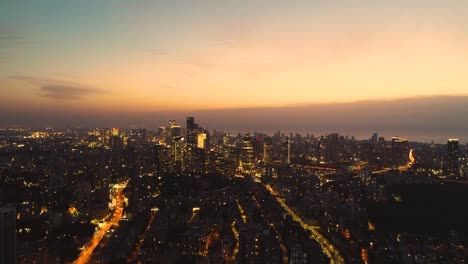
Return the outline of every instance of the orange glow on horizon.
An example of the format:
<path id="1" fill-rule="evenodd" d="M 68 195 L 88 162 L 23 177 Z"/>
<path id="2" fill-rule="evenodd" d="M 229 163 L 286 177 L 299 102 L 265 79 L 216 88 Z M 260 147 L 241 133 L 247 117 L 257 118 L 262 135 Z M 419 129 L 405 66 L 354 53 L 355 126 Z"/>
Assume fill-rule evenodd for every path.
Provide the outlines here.
<path id="1" fill-rule="evenodd" d="M 166 110 L 193 110 L 284 106 L 308 103 L 335 103 L 352 102 L 377 98 L 395 98 L 455 94 L 466 94 L 467 76 L 464 71 L 468 66 L 468 51 L 465 44 L 468 40 L 454 41 L 453 36 L 441 29 L 420 33 L 406 32 L 404 28 L 396 27 L 372 37 L 372 41 L 353 37 L 345 38 L 337 33 L 321 36 L 303 36 L 297 32 L 283 31 L 267 34 L 261 37 L 255 35 L 248 39 L 241 38 L 232 40 L 238 44 L 236 49 L 219 46 L 214 54 L 210 45 L 190 49 L 181 59 L 173 54 L 165 55 L 164 60 L 143 54 L 134 54 L 130 60 L 117 61 L 110 66 L 107 60 L 77 70 L 73 79 L 69 79 L 38 73 L 34 74 L 33 82 L 16 77 L 3 79 L 2 85 L 16 90 L 0 89 L 0 97 L 5 98 L 8 104 L 40 108 L 60 109 L 77 112 L 91 112 L 96 111 L 133 113 Z M 91 87 L 99 91 L 79 95 L 75 98 L 65 99 L 46 97 L 40 88 L 49 84 Z"/>

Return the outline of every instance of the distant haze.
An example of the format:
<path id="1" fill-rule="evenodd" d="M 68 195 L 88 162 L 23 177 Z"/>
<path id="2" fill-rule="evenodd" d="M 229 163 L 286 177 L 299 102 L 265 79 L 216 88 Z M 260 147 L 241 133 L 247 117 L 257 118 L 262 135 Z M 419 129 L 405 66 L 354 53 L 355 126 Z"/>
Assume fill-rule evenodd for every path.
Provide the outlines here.
<path id="1" fill-rule="evenodd" d="M 386 136 L 401 135 L 412 139 L 445 141 L 446 137 L 467 138 L 468 50 L 468 1 L 452 0 L 437 1 L 417 0 L 249 0 L 245 1 L 231 0 L 88 0 L 66 1 L 46 0 L 36 1 L 0 0 L 0 126 L 20 127 L 71 126 L 92 127 L 113 126 L 128 127 L 132 124 L 154 128 L 173 118 L 181 120 L 187 115 L 195 115 L 202 125 L 231 132 L 260 131 L 272 132 L 276 130 L 318 133 L 337 132 L 367 138 L 374 130 Z"/>
<path id="2" fill-rule="evenodd" d="M 185 116 L 195 116 L 197 123 L 206 128 L 235 133 L 258 132 L 274 133 L 278 130 L 287 133 L 291 132 L 320 134 L 337 132 L 344 135 L 355 136 L 359 138 L 368 138 L 375 132 L 388 137 L 397 135 L 408 138 L 412 141 L 436 142 L 443 143 L 450 137 L 457 137 L 463 142 L 468 141 L 468 95 L 451 96 L 420 97 L 388 100 L 371 100 L 348 103 L 322 104 L 307 104 L 294 106 L 261 108 L 248 108 L 184 111 L 162 111 L 151 113 L 108 113 L 44 112 L 39 111 L 31 112 L 10 112 L 4 108 L 0 117 L 0 127 L 63 127 L 67 126 L 88 128 L 97 127 L 115 127 L 128 128 L 132 125 L 154 129 L 160 126 L 166 126 L 169 119 L 175 119 L 185 127 Z"/>

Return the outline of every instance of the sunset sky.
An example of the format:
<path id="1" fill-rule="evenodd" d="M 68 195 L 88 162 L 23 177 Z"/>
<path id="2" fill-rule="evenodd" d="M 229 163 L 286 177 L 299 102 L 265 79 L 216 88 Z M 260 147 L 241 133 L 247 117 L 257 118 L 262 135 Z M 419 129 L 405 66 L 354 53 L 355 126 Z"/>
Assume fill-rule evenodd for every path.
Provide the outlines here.
<path id="1" fill-rule="evenodd" d="M 212 0 L 190 0 L 152 1 L 146 0 L 52 1 L 0 0 L 0 103 L 3 108 L 22 112 L 47 111 L 65 111 L 85 113 L 102 112 L 119 112 L 132 113 L 175 110 L 182 111 L 254 107 L 278 107 L 294 105 L 351 102 L 372 99 L 468 94 L 468 2 L 459 0 L 425 1 L 398 0 L 388 1 L 344 0 L 340 1 Z"/>

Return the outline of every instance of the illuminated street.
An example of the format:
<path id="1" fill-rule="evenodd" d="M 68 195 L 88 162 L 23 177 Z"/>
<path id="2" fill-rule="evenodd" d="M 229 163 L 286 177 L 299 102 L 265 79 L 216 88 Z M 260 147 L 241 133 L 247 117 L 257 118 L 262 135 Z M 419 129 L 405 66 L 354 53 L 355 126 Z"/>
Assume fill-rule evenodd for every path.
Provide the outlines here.
<path id="1" fill-rule="evenodd" d="M 145 240 L 147 234 L 150 229 L 152 224 L 153 224 L 155 218 L 158 211 L 158 208 L 152 208 L 150 216 L 150 218 L 144 232 L 142 234 L 139 239 L 135 248 L 135 249 L 130 257 L 129 256 L 128 262 L 132 262 L 136 260 L 142 249 L 143 244 Z"/>
<path id="2" fill-rule="evenodd" d="M 265 187 L 276 199 L 287 213 L 306 230 L 310 231 L 310 238 L 316 241 L 321 247 L 323 251 L 330 259 L 330 264 L 340 264 L 344 263 L 344 260 L 340 253 L 318 230 L 320 227 L 316 226 L 312 226 L 306 223 L 285 203 L 277 192 L 273 187 L 266 183 Z"/>
<path id="3" fill-rule="evenodd" d="M 239 251 L 240 244 L 239 237 L 239 233 L 236 226 L 236 222 L 234 220 L 231 225 L 231 229 L 233 234 L 236 241 L 236 243 L 231 256 L 229 259 L 230 261 L 230 263 L 235 263 L 236 258 Z"/>
<path id="4" fill-rule="evenodd" d="M 248 219 L 242 206 L 240 205 L 239 200 L 237 200 L 237 204 L 239 212 L 240 212 L 241 216 L 242 219 L 244 224 L 247 223 Z"/>
<path id="5" fill-rule="evenodd" d="M 411 168 L 416 162 L 416 160 L 414 154 L 414 149 L 411 149 L 409 153 L 409 157 L 408 168 Z"/>
<path id="6" fill-rule="evenodd" d="M 255 196 L 252 196 L 252 198 L 255 202 L 256 205 L 259 210 L 261 210 L 262 214 L 263 217 L 275 234 L 275 238 L 276 238 L 278 242 L 282 252 L 282 262 L 283 264 L 287 264 L 289 263 L 288 256 L 288 251 L 286 246 L 281 236 L 276 227 L 266 216 L 266 214 L 263 209 L 260 205 L 258 201 Z"/>
<path id="7" fill-rule="evenodd" d="M 185 125 L 175 118 L 155 130 L 138 127 L 108 127 L 57 129 L 0 130 L 0 223 L 0 234 L 4 225 L 10 231 L 5 240 L 6 245 L 17 245 L 17 252 L 9 252 L 9 262 L 1 260 L 6 254 L 0 251 L 0 263 L 90 263 L 103 264 L 126 263 L 224 263 L 229 264 L 256 263 L 299 264 L 390 263 L 463 263 L 466 255 L 465 235 L 468 209 L 463 201 L 468 200 L 468 143 L 451 137 L 445 144 L 416 142 L 399 136 L 388 138 L 373 132 L 370 138 L 357 138 L 353 135 L 297 133 L 279 130 L 273 134 L 257 131 L 253 133 L 231 133 L 209 129 L 198 124 L 193 116 L 187 116 Z"/>
<path id="8" fill-rule="evenodd" d="M 111 193 L 113 202 L 115 202 L 115 206 L 113 210 L 110 215 L 105 218 L 102 223 L 99 224 L 98 229 L 94 234 L 89 242 L 85 245 L 83 250 L 80 254 L 78 258 L 74 263 L 77 264 L 81 264 L 88 263 L 91 259 L 93 253 L 95 249 L 99 244 L 104 237 L 107 231 L 109 231 L 112 227 L 117 226 L 123 215 L 123 211 L 126 198 L 123 192 L 127 185 L 127 182 L 123 182 L 125 183 L 115 185 Z"/>

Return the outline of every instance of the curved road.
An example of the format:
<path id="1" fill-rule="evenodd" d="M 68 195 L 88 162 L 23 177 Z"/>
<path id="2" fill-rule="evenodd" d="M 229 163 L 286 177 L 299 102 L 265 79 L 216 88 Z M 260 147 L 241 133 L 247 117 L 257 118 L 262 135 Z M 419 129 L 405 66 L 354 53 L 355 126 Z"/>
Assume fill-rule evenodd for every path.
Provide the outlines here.
<path id="1" fill-rule="evenodd" d="M 125 197 L 123 191 L 127 187 L 127 182 L 120 184 L 116 184 L 112 190 L 112 195 L 116 205 L 112 212 L 103 220 L 104 222 L 99 224 L 98 230 L 95 232 L 89 242 L 85 245 L 83 250 L 80 254 L 78 258 L 73 264 L 82 264 L 89 263 L 91 259 L 93 253 L 95 249 L 99 244 L 104 237 L 107 231 L 114 226 L 118 226 L 119 221 L 122 219 L 124 206 Z"/>
<path id="2" fill-rule="evenodd" d="M 318 231 L 319 227 L 310 225 L 306 223 L 286 204 L 274 188 L 268 184 L 265 185 L 265 187 L 277 200 L 286 212 L 291 215 L 293 219 L 301 225 L 303 229 L 310 231 L 310 238 L 316 241 L 321 247 L 323 251 L 328 257 L 330 260 L 330 264 L 343 264 L 345 263 L 344 259 L 338 250 Z"/>

